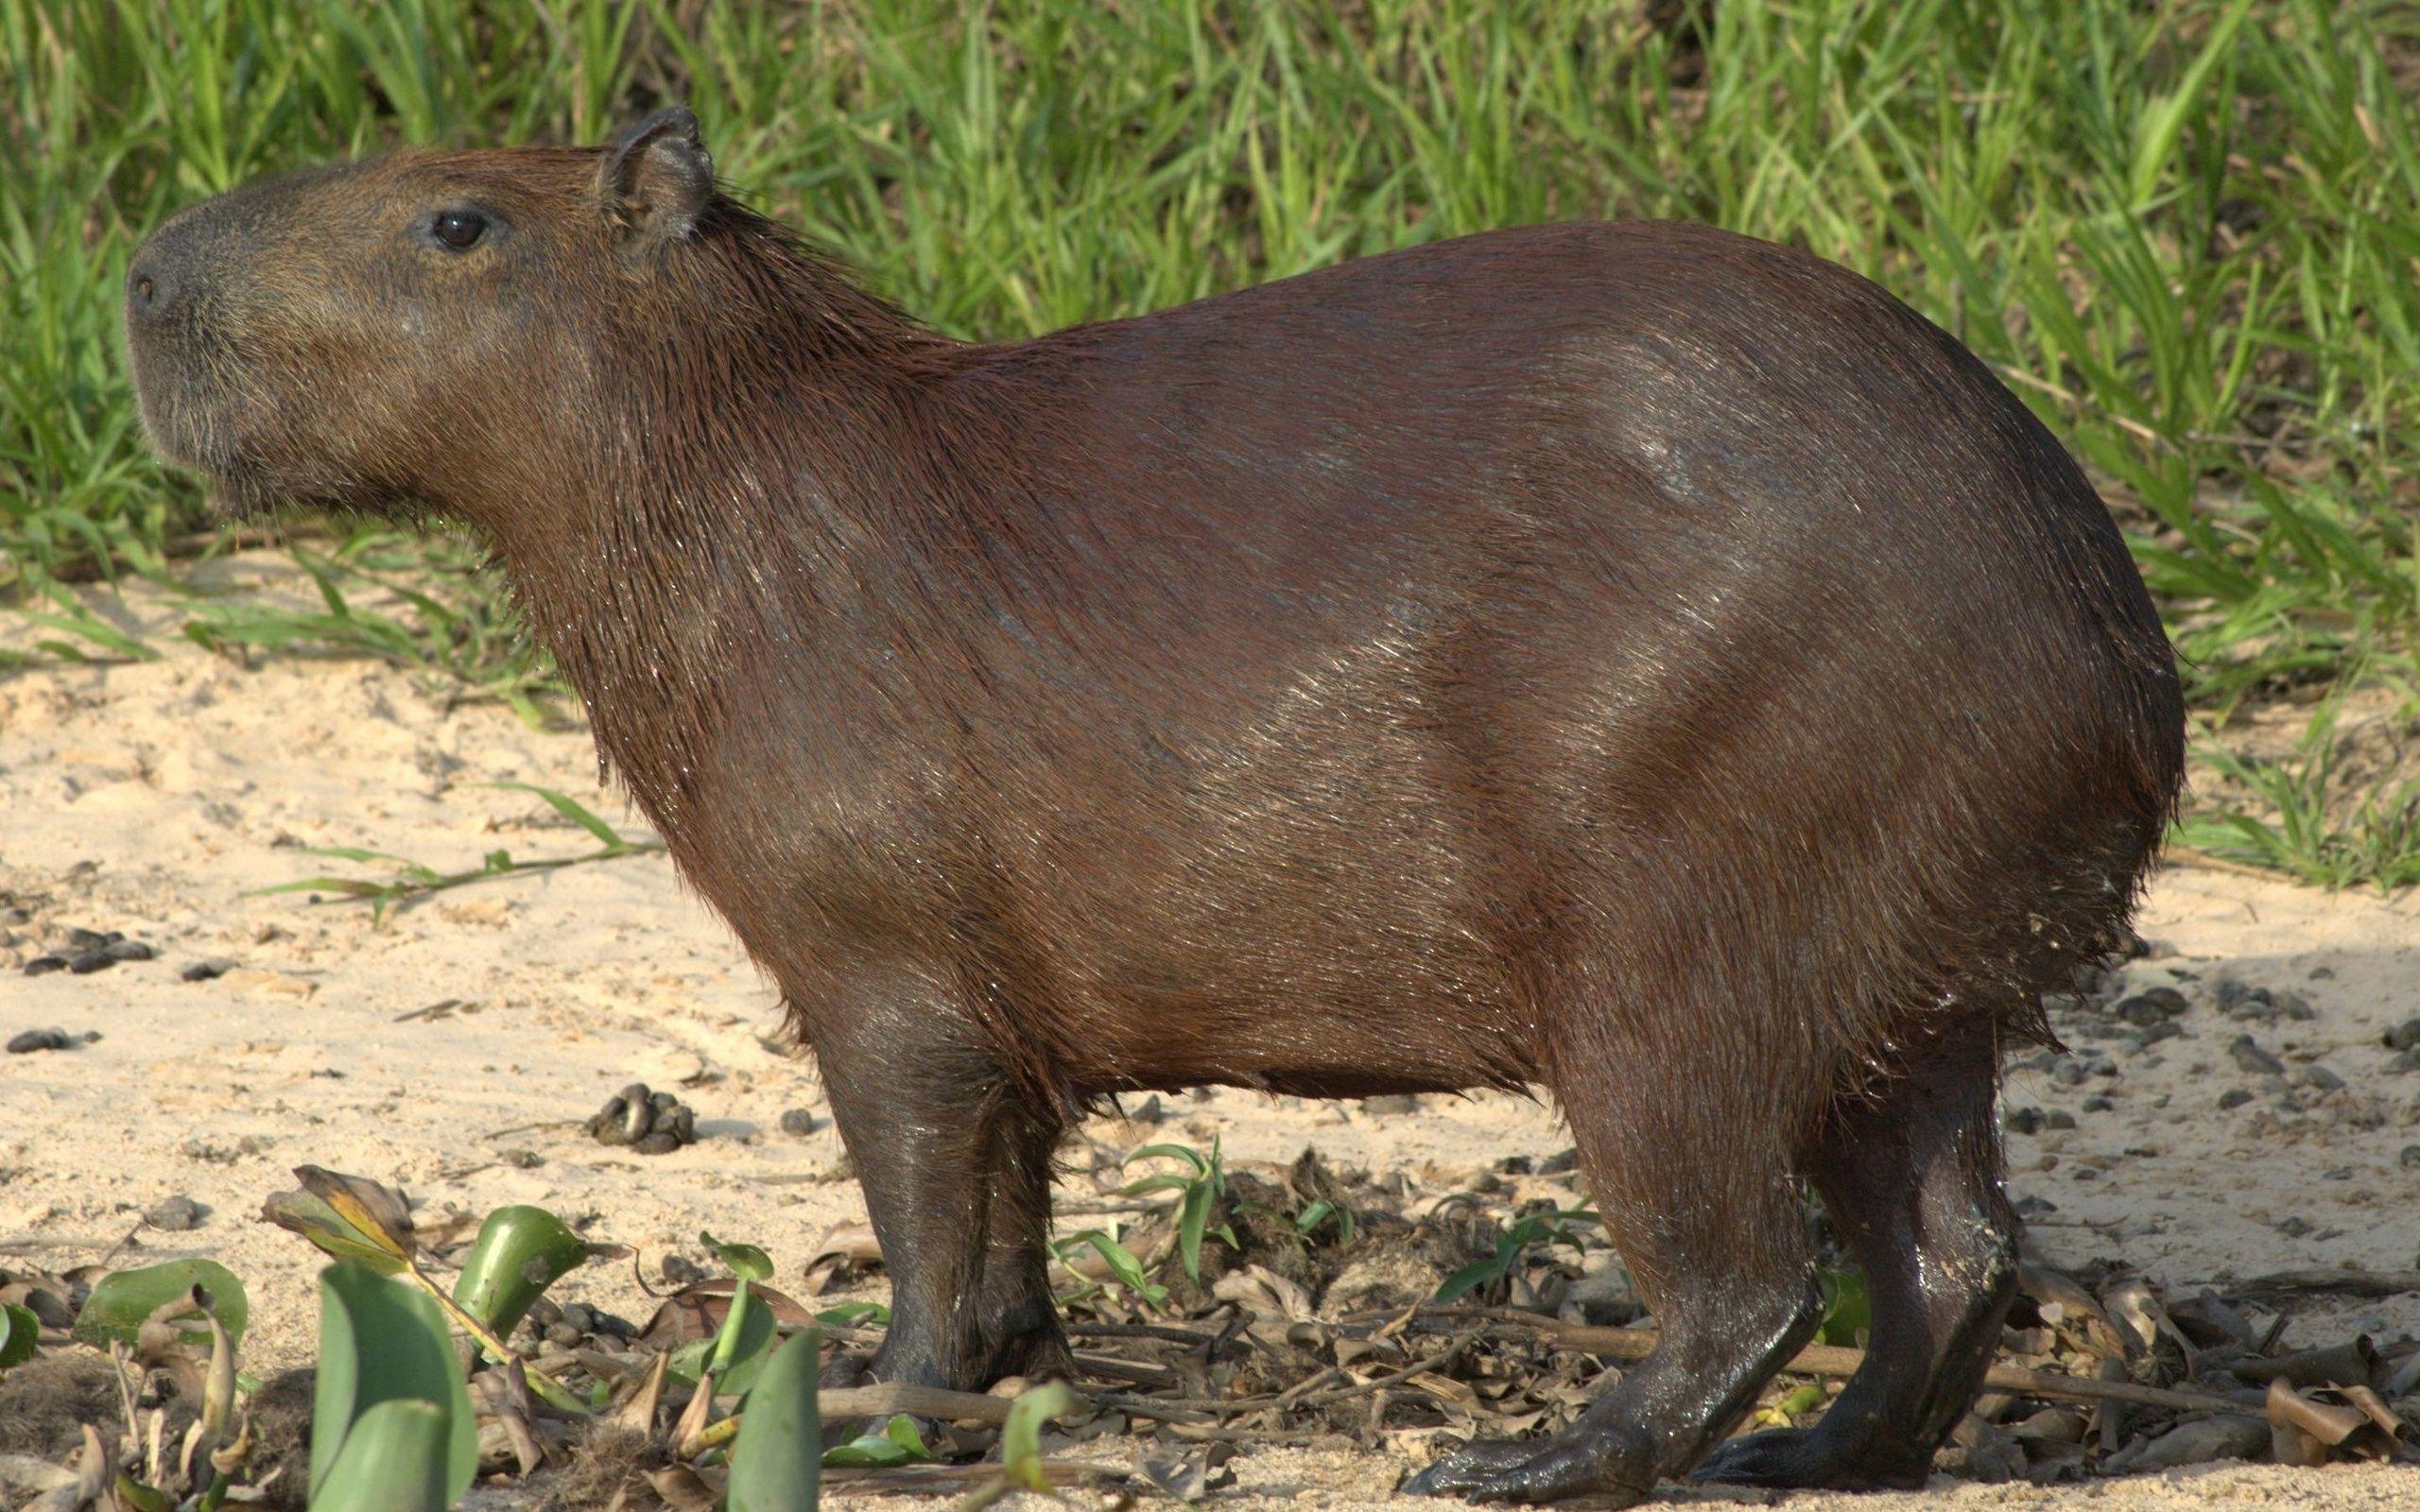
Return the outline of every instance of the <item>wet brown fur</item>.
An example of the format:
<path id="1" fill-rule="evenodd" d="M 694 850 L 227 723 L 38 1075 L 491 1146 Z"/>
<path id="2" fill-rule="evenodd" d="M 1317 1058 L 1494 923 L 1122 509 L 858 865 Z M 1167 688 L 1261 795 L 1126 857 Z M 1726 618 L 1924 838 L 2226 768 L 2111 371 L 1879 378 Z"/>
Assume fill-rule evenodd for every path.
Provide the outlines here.
<path id="1" fill-rule="evenodd" d="M 1992 1076 L 2003 1042 L 2047 1038 L 2038 994 L 2118 941 L 2177 793 L 2183 722 L 2169 645 L 2116 527 L 2072 459 L 1970 353 L 1871 283 L 1798 252 L 1693 225 L 1628 223 L 1529 227 L 1377 256 L 1157 314 L 991 346 L 944 341 L 858 288 L 775 225 L 696 183 L 700 162 L 661 129 L 615 152 L 525 150 L 392 159 L 244 192 L 164 230 L 135 271 L 160 280 L 131 324 L 150 428 L 240 508 L 293 501 L 458 517 L 491 540 L 592 720 L 600 751 L 787 1001 L 820 1060 L 904 1300 L 878 1370 L 963 1386 L 1064 1359 L 1039 1280 L 1050 1142 L 1079 1108 L 1120 1091 L 1219 1083 L 1316 1096 L 1542 1085 L 1565 1108 L 1611 1228 L 1676 1344 L 1607 1400 L 1585 1466 L 1478 1467 L 1437 1488 L 1531 1497 L 1633 1484 L 1691 1464 L 1740 1405 L 1735 1383 L 1806 1326 L 1799 1182 L 1854 1203 L 1852 1168 L 1906 1164 L 1874 1200 L 1959 1215 L 1876 1222 L 2005 1302 Z M 1913 1323 L 1900 1405 L 1938 1442 L 1943 1351 L 1970 1349 L 1989 1297 Z M 510 232 L 458 256 L 401 230 L 433 205 L 487 206 Z M 1922 1105 L 1948 1067 L 1960 1096 Z"/>

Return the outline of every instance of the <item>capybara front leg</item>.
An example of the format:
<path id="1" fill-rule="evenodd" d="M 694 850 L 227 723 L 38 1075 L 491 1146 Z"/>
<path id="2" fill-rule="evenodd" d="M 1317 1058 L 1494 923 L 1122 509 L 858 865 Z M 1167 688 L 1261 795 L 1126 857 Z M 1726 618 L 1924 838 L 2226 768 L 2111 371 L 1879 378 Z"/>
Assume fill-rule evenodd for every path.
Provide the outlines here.
<path id="1" fill-rule="evenodd" d="M 1032 1223 L 994 1214 L 1000 1204 L 1029 1213 L 1034 1200 L 1030 1180 L 1020 1174 L 1020 1190 L 1000 1193 L 1002 1130 L 1021 1125 L 1009 1087 L 988 1056 L 930 1035 L 892 1038 L 876 1052 L 857 1038 L 818 1037 L 819 1058 L 837 1124 L 855 1162 L 893 1292 L 888 1336 L 866 1368 L 874 1379 L 966 1390 L 981 1390 L 998 1360 L 1016 1356 L 998 1333 L 1010 1319 L 1021 1338 L 1056 1329 L 1032 1314 L 1048 1303 L 1038 1266 L 1022 1248 Z M 1004 1228 L 1018 1239 L 1001 1258 L 1004 1275 L 996 1295 L 985 1283 L 994 1240 Z M 1030 1133 L 1016 1139 L 1021 1173 L 1033 1165 Z M 1046 1183 L 1046 1143 L 1041 1150 L 1042 1180 Z"/>

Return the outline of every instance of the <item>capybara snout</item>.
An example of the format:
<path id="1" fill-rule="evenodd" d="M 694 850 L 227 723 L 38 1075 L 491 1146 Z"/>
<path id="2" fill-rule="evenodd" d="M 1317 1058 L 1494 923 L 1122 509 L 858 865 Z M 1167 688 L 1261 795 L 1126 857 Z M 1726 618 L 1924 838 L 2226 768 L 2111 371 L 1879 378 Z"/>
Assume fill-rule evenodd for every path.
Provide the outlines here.
<path id="1" fill-rule="evenodd" d="M 1565 1111 L 1599 1208 L 1664 1339 L 1562 1435 L 1449 1454 L 1417 1486 L 1483 1499 L 1641 1498 L 1661 1475 L 1836 1486 L 1917 1484 L 1979 1385 L 2011 1296 L 2015 1223 L 2002 1191 L 1994 1099 L 2001 1049 L 2046 1034 L 2039 996 L 2120 940 L 2182 774 L 2182 707 L 2168 641 L 2117 527 L 2076 463 L 1979 360 L 1872 283 L 1803 253 L 1695 225 L 1624 223 L 1525 227 L 1368 258 L 1156 314 L 994 345 L 942 339 L 717 189 L 695 121 L 676 109 L 600 147 L 410 156 L 326 170 L 189 211 L 143 249 L 130 280 L 128 326 L 151 433 L 238 509 L 289 501 L 456 518 L 493 546 L 535 627 L 588 706 L 600 753 L 784 996 L 856 1160 L 893 1289 L 877 1377 L 967 1389 L 1070 1364 L 1047 1283 L 1051 1152 L 1072 1118 L 1119 1091 L 1216 1083 L 1315 1096 L 1541 1085 Z M 1719 1442 L 1817 1321 L 1803 1198 L 1812 1188 L 1858 1253 L 1873 1299 L 1869 1360 L 1816 1428 Z"/>

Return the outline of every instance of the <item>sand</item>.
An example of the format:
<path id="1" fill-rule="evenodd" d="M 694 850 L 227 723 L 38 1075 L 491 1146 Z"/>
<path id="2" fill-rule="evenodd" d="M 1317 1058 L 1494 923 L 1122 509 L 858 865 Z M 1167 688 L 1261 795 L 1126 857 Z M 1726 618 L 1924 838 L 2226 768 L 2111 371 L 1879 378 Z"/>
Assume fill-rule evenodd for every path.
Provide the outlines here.
<path id="1" fill-rule="evenodd" d="M 558 787 L 638 835 L 646 826 L 597 782 L 585 732 L 544 732 L 424 674 L 362 660 L 280 656 L 249 667 L 180 640 L 175 598 L 146 587 L 93 602 L 164 652 L 157 662 L 0 670 L 0 887 L 36 917 L 0 950 L 0 1039 L 48 1026 L 101 1038 L 73 1050 L 0 1057 L 0 1253 L 56 1268 L 210 1255 L 246 1279 L 253 1311 L 249 1361 L 268 1367 L 308 1358 L 318 1253 L 253 1215 L 304 1161 L 373 1177 L 408 1190 L 425 1226 L 512 1202 L 541 1203 L 655 1262 L 668 1248 L 701 1260 L 700 1230 L 763 1245 L 790 1277 L 830 1228 L 864 1217 L 809 1062 L 780 1042 L 776 996 L 659 853 L 476 884 L 374 921 L 368 908 L 254 890 L 320 873 L 374 874 L 301 848 L 359 845 L 456 870 L 500 848 L 526 859 L 586 853 L 594 842 L 507 781 Z M 2118 1261 L 2181 1296 L 2214 1282 L 2294 1267 L 2411 1268 L 2420 1250 L 2420 1172 L 2400 1160 L 2420 1139 L 2420 1076 L 2393 1072 L 2381 1032 L 2420 1013 L 2420 898 L 2321 893 L 2261 878 L 2178 867 L 2158 880 L 2140 924 L 2162 952 L 2129 968 L 2131 986 L 2179 985 L 2195 997 L 2181 1036 L 2149 1046 L 2079 1040 L 2083 1077 L 2021 1062 L 2009 1075 L 2007 1106 L 2071 1113 L 2077 1126 L 2010 1136 L 2014 1193 L 2048 1203 L 2029 1242 L 2053 1263 Z M 1567 1147 L 1549 1108 L 1513 1097 L 1432 1098 L 1412 1114 L 1222 1091 L 1162 1098 L 1165 1123 L 1097 1126 L 1107 1144 L 1219 1139 L 1236 1165 L 1289 1160 L 1305 1147 L 1443 1193 L 1507 1155 L 1547 1156 Z M 2163 1507 L 2219 1503 L 2357 1508 L 2420 1505 L 2420 1471 L 2237 1467 L 2051 1489 L 1949 1483 L 1916 1497 L 1792 1499 L 1792 1506 Z M 1240 1459 L 1234 1505 L 1377 1503 L 1430 1447 L 1409 1435 L 1388 1454 L 1270 1450 Z M 652 1158 L 591 1143 L 577 1123 L 631 1080 L 675 1091 L 698 1110 L 700 1143 Z M 15 962 L 64 925 L 126 932 L 159 954 L 90 975 L 23 976 Z M 2420 1295 L 2314 1304 L 2297 1313 L 2288 1342 L 2420 1332 Z M 627 1264 L 578 1272 L 557 1293 L 643 1320 L 651 1307 Z M 203 586 L 291 595 L 308 592 L 283 558 L 260 554 L 210 565 Z M 2225 978 L 2306 999 L 2310 1018 L 2237 1023 L 2213 1000 Z M 191 1232 L 145 1228 L 144 1211 L 180 1194 L 211 1210 Z M 2239 1068 L 2228 1045 L 2243 1032 L 2284 1064 L 2280 1082 Z M 239 963 L 217 981 L 182 982 L 181 968 L 215 956 Z M 816 1115 L 804 1136 L 777 1127 L 792 1108 Z M 1130 1449 L 1112 1440 L 1086 1453 L 1122 1463 Z"/>

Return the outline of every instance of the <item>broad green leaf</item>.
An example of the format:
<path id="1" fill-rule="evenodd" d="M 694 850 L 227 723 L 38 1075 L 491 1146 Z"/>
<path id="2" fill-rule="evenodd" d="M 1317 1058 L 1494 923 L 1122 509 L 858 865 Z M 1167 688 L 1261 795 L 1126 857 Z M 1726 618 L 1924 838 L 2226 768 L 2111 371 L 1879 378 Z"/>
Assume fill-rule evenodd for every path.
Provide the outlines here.
<path id="1" fill-rule="evenodd" d="M 299 1234 L 336 1260 L 361 1263 L 382 1275 L 399 1275 L 406 1265 L 384 1242 L 358 1229 L 327 1204 L 307 1192 L 299 1190 L 274 1194 L 264 1203 L 262 1218 Z"/>
<path id="2" fill-rule="evenodd" d="M 353 1423 L 335 1462 L 314 1477 L 311 1512 L 446 1512 L 459 1493 L 449 1467 L 449 1441 L 458 1437 L 445 1411 L 430 1401 L 406 1398 L 385 1400 L 368 1409 Z M 315 1435 L 312 1464 L 317 1472 L 322 1464 Z"/>
<path id="3" fill-rule="evenodd" d="M 933 1456 L 910 1417 L 902 1413 L 891 1418 L 881 1432 L 865 1435 L 823 1452 L 822 1464 L 827 1468 L 877 1468 L 929 1461 Z"/>
<path id="4" fill-rule="evenodd" d="M 768 1253 L 760 1247 L 743 1243 L 726 1243 L 716 1240 L 710 1232 L 700 1231 L 700 1242 L 739 1278 L 760 1283 L 769 1282 L 773 1278 L 774 1266 Z"/>
<path id="5" fill-rule="evenodd" d="M 350 1246 L 386 1254 L 399 1270 L 417 1254 L 417 1240 L 406 1199 L 401 1192 L 368 1178 L 334 1172 L 311 1164 L 295 1168 L 293 1173 L 308 1194 L 316 1198 L 338 1219 Z M 282 1223 L 276 1212 L 265 1210 L 265 1215 Z"/>
<path id="6" fill-rule="evenodd" d="M 125 1512 L 171 1512 L 172 1503 L 165 1494 L 156 1488 L 136 1481 L 124 1470 L 119 1470 L 115 1477 L 113 1488 L 117 1506 Z"/>
<path id="7" fill-rule="evenodd" d="M 435 1452 L 443 1462 L 439 1506 L 450 1505 L 475 1475 L 477 1454 L 476 1426 L 458 1358 L 436 1299 L 407 1283 L 386 1277 L 358 1263 L 340 1262 L 321 1271 L 320 1334 L 310 1458 L 315 1506 L 349 1507 L 354 1503 L 326 1500 L 320 1495 L 350 1442 L 356 1422 L 384 1403 L 415 1400 L 441 1412 L 442 1433 Z"/>
<path id="8" fill-rule="evenodd" d="M 666 1369 L 670 1375 L 693 1383 L 711 1370 L 717 1395 L 748 1393 L 771 1356 L 778 1342 L 777 1323 L 769 1308 L 753 1295 L 749 1282 L 743 1277 L 736 1285 L 722 1327 L 712 1339 L 696 1341 L 675 1352 Z"/>
<path id="9" fill-rule="evenodd" d="M 193 1258 L 112 1273 L 95 1284 L 75 1321 L 73 1332 L 78 1340 L 105 1349 L 113 1340 L 135 1345 L 144 1321 L 161 1307 L 187 1295 L 198 1285 L 210 1294 L 213 1313 L 233 1340 L 239 1342 L 250 1314 L 243 1284 L 222 1265 L 206 1259 Z M 196 1321 L 181 1329 L 186 1340 L 200 1351 L 209 1349 L 212 1338 L 205 1324 Z"/>
<path id="10" fill-rule="evenodd" d="M 820 1334 L 811 1329 L 800 1332 L 772 1355 L 750 1398 L 731 1453 L 726 1512 L 809 1512 L 818 1505 L 822 1452 L 817 1387 L 820 1372 Z"/>
<path id="11" fill-rule="evenodd" d="M 11 1303 L 0 1306 L 0 1372 L 34 1358 L 38 1348 L 40 1324 L 36 1315 L 26 1308 Z"/>
<path id="12" fill-rule="evenodd" d="M 453 1291 L 455 1301 L 501 1338 L 508 1337 L 546 1287 L 590 1258 L 589 1246 L 552 1213 L 534 1206 L 517 1205 L 498 1209 L 488 1215 L 467 1257 Z"/>

